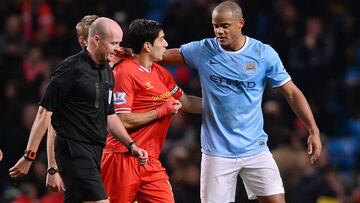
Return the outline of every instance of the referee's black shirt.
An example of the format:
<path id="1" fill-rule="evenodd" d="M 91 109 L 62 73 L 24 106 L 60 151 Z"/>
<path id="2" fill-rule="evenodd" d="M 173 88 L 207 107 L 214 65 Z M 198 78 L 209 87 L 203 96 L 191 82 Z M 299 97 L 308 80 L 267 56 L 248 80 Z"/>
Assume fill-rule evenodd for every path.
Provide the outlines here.
<path id="1" fill-rule="evenodd" d="M 98 65 L 91 58 L 85 49 L 80 52 L 67 58 L 58 65 L 52 76 L 45 93 L 39 104 L 49 111 L 53 111 L 52 120 L 52 124 L 57 133 L 57 135 L 65 139 L 71 139 L 77 141 L 104 146 L 106 145 L 107 123 L 107 116 L 115 113 L 112 100 L 112 90 L 114 86 L 114 77 L 109 65 Z"/>

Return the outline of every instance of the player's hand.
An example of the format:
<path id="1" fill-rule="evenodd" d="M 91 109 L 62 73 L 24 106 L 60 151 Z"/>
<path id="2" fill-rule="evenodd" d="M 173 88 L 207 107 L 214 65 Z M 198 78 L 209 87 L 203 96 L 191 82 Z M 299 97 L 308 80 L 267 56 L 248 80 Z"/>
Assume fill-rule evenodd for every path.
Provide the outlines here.
<path id="1" fill-rule="evenodd" d="M 121 46 L 119 50 L 115 50 L 116 53 L 114 54 L 120 59 L 125 59 L 132 56 L 133 54 L 132 49 L 130 48 L 122 47 Z"/>
<path id="2" fill-rule="evenodd" d="M 46 188 L 51 191 L 54 192 L 66 191 L 65 190 L 65 189 L 63 181 L 59 173 L 58 172 L 54 174 L 50 174 L 48 173 L 46 177 Z"/>
<path id="3" fill-rule="evenodd" d="M 310 133 L 310 134 L 307 141 L 308 147 L 308 153 L 310 157 L 310 160 L 311 164 L 314 164 L 319 157 L 321 152 L 322 146 L 319 133 L 318 132 L 316 133 Z"/>
<path id="4" fill-rule="evenodd" d="M 9 170 L 9 174 L 11 178 L 18 178 L 23 176 L 27 174 L 32 163 L 33 162 L 26 159 L 23 157 L 21 157 L 17 163 L 11 168 Z"/>
<path id="5" fill-rule="evenodd" d="M 3 157 L 3 154 L 0 148 L 0 161 L 1 161 Z"/>
<path id="6" fill-rule="evenodd" d="M 135 144 L 131 146 L 131 154 L 136 157 L 138 158 L 140 164 L 143 165 L 147 164 L 148 160 L 148 152 L 145 150 L 137 146 L 137 144 Z"/>
<path id="7" fill-rule="evenodd" d="M 132 49 L 130 48 L 126 48 L 120 47 L 120 50 L 115 50 L 115 54 L 111 54 L 107 56 L 107 59 L 109 62 L 110 67 L 112 67 L 114 66 L 123 60 L 127 58 L 132 56 Z"/>
<path id="8" fill-rule="evenodd" d="M 182 106 L 182 105 L 179 101 L 172 98 L 173 99 L 171 99 L 163 104 L 158 108 L 156 110 L 157 118 L 159 118 L 172 114 L 176 114 L 178 111 Z"/>

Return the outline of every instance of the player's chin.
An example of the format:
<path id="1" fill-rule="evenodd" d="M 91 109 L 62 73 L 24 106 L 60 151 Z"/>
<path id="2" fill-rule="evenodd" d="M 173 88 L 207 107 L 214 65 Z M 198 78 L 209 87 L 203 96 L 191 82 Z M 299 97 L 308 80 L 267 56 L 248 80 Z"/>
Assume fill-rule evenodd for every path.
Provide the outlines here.
<path id="1" fill-rule="evenodd" d="M 220 39 L 222 40 L 218 40 L 218 41 L 220 45 L 224 45 L 225 46 L 229 44 L 228 40 L 224 39 Z"/>
<path id="2" fill-rule="evenodd" d="M 164 56 L 164 53 L 163 55 L 160 55 L 152 60 L 155 62 L 157 62 L 162 60 Z"/>

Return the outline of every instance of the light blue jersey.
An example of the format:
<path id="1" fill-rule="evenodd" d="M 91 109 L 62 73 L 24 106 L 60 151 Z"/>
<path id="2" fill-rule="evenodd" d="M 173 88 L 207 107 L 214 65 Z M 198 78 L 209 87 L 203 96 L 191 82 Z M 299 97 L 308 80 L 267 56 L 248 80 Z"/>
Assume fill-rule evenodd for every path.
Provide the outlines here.
<path id="1" fill-rule="evenodd" d="M 259 153 L 268 150 L 267 143 L 268 136 L 263 130 L 262 97 L 267 81 L 274 87 L 279 87 L 291 80 L 275 50 L 269 46 L 249 37 L 246 37 L 246 43 L 240 50 L 233 52 L 226 51 L 220 46 L 215 38 L 201 40 L 182 45 L 180 49 L 185 61 L 189 66 L 198 70 L 202 87 L 203 106 L 201 136 L 202 152 L 208 155 L 230 158 L 251 156 Z"/>

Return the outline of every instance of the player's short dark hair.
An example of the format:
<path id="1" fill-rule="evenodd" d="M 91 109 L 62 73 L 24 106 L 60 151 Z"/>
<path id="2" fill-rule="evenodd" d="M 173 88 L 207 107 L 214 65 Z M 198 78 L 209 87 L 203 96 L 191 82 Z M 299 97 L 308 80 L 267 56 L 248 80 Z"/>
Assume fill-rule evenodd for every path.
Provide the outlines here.
<path id="1" fill-rule="evenodd" d="M 149 42 L 149 43 L 153 44 L 155 40 L 163 29 L 161 23 L 160 23 L 156 21 L 144 19 L 137 19 L 133 21 L 130 23 L 127 33 L 127 41 L 130 47 L 133 51 L 133 53 L 138 54 L 141 50 L 145 42 Z"/>

